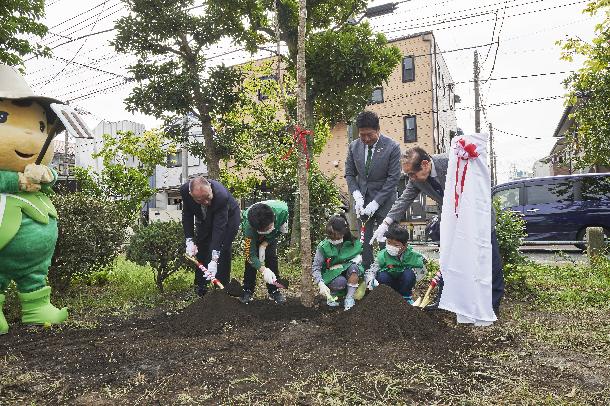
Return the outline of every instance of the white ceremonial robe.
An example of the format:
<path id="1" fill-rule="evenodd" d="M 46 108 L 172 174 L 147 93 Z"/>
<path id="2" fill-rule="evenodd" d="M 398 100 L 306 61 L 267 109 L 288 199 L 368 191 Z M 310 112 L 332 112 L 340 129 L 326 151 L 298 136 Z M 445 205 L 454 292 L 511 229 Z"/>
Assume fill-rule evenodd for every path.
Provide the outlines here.
<path id="1" fill-rule="evenodd" d="M 440 308 L 456 313 L 458 323 L 471 323 L 477 326 L 491 325 L 497 319 L 492 306 L 492 258 L 491 235 L 491 189 L 490 172 L 487 164 L 488 156 L 487 150 L 488 134 L 457 136 L 452 140 L 446 180 L 440 229 L 440 266 L 444 281 L 444 287 L 439 304 Z M 475 144 L 478 157 L 466 160 L 458 158 L 458 154 L 469 156 L 460 143 L 462 138 L 466 145 Z M 456 216 L 456 192 L 458 196 Z M 468 163 L 465 176 L 466 161 Z M 459 169 L 456 177 L 459 159 Z"/>

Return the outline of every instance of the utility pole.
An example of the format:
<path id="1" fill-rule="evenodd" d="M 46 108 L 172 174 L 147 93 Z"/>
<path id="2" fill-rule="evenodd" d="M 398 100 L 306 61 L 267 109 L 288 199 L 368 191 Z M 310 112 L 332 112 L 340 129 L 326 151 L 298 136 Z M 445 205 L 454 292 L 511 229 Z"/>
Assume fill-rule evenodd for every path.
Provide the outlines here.
<path id="1" fill-rule="evenodd" d="M 481 129 L 480 112 L 481 114 L 480 102 L 479 81 L 479 77 L 480 69 L 478 59 L 478 53 L 475 49 L 474 54 L 474 85 L 475 107 L 475 132 L 480 133 Z"/>
<path id="2" fill-rule="evenodd" d="M 491 123 L 489 123 L 490 146 L 490 163 L 491 181 L 491 185 L 494 186 L 497 184 L 496 171 L 496 161 L 494 148 L 493 133 L 493 127 Z"/>

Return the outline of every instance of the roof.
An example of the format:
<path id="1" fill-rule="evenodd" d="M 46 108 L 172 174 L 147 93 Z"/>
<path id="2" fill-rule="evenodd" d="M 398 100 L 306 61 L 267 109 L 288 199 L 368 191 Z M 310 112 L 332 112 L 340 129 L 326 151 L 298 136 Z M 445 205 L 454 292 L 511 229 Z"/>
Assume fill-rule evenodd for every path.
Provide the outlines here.
<path id="1" fill-rule="evenodd" d="M 389 40 L 388 39 L 388 43 L 398 42 L 399 41 L 413 38 L 425 35 L 433 35 L 433 31 L 424 31 L 418 33 L 410 34 Z"/>
<path id="2" fill-rule="evenodd" d="M 565 107 L 564 111 L 560 120 L 557 125 L 553 135 L 553 137 L 561 137 L 566 132 L 573 122 L 574 121 L 569 119 L 569 115 L 574 111 L 575 107 L 570 105 Z"/>

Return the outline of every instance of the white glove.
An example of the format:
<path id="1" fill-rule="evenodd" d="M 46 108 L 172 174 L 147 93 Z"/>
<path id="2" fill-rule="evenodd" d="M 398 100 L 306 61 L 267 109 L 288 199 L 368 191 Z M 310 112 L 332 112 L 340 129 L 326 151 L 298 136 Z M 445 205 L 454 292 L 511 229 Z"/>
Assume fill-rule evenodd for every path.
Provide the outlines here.
<path id="1" fill-rule="evenodd" d="M 375 278 L 375 275 L 367 272 L 365 275 L 365 284 L 366 282 L 367 289 L 371 290 L 375 287 L 378 286 L 378 283 Z"/>
<path id="2" fill-rule="evenodd" d="M 198 249 L 192 238 L 187 238 L 186 241 L 186 254 L 190 256 L 194 256 L 197 254 L 198 250 Z"/>
<path id="3" fill-rule="evenodd" d="M 386 240 L 385 234 L 388 230 L 390 225 L 393 221 L 390 217 L 386 217 L 383 222 L 379 225 L 377 229 L 374 233 L 369 243 L 371 245 L 373 245 L 374 241 L 376 240 L 381 243 L 385 242 Z"/>
<path id="4" fill-rule="evenodd" d="M 353 192 L 353 197 L 355 202 L 355 206 L 354 207 L 355 213 L 358 218 L 361 216 L 363 208 L 364 208 L 364 199 L 360 191 L 357 190 Z"/>
<path id="5" fill-rule="evenodd" d="M 217 272 L 217 263 L 215 260 L 211 260 L 207 267 L 207 269 L 211 277 L 215 277 Z"/>
<path id="6" fill-rule="evenodd" d="M 263 279 L 265 283 L 269 284 L 273 284 L 277 279 L 276 275 L 268 268 L 264 267 L 266 268 L 263 268 Z"/>
<path id="7" fill-rule="evenodd" d="M 362 214 L 362 215 L 370 217 L 371 216 L 376 212 L 379 207 L 379 204 L 374 200 L 373 200 L 363 209 Z"/>
<path id="8" fill-rule="evenodd" d="M 349 261 L 355 264 L 361 264 L 362 262 L 362 255 L 358 254 L 360 255 L 358 255 Z"/>
<path id="9" fill-rule="evenodd" d="M 318 284 L 320 294 L 328 299 L 329 299 L 332 297 L 330 289 L 323 281 L 320 281 Z"/>
<path id="10" fill-rule="evenodd" d="M 282 224 L 280 228 L 280 232 L 284 234 L 288 234 L 289 233 L 289 229 L 288 222 L 286 222 Z"/>

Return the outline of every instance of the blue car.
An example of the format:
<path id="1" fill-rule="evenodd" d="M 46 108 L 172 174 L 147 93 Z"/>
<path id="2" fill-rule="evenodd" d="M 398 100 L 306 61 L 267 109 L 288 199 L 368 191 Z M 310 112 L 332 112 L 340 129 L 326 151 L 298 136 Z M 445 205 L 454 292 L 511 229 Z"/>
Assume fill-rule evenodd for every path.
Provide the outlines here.
<path id="1" fill-rule="evenodd" d="M 525 179 L 513 181 L 495 186 L 492 190 L 492 197 L 500 200 L 502 209 L 508 209 L 521 213 L 526 222 L 527 240 L 552 241 L 580 241 L 585 239 L 585 232 L 587 227 L 595 226 L 604 228 L 606 237 L 610 237 L 610 173 L 596 173 Z M 583 248 L 580 243 L 578 247 Z"/>

